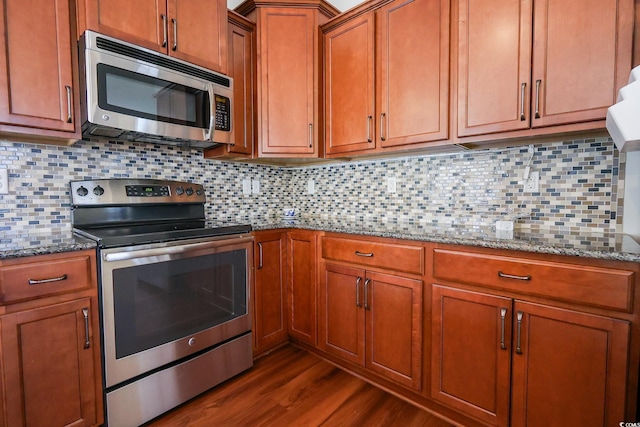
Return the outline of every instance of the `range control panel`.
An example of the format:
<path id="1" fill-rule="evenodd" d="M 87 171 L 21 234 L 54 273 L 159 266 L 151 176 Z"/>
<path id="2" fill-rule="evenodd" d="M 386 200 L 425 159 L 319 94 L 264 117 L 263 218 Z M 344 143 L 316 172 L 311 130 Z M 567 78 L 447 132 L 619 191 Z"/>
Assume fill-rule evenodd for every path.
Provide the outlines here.
<path id="1" fill-rule="evenodd" d="M 205 203 L 206 199 L 203 185 L 179 181 L 170 181 L 146 179 L 104 179 L 102 180 L 94 180 L 74 181 L 70 182 L 70 191 L 73 206 L 85 206 L 90 205 L 101 206 L 116 205 L 155 204 L 198 203 Z"/>

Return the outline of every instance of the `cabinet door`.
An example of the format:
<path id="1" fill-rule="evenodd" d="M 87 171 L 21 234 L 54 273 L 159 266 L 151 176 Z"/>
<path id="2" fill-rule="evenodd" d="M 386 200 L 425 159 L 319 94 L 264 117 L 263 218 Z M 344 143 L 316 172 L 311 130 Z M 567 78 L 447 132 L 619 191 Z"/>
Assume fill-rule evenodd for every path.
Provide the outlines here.
<path id="1" fill-rule="evenodd" d="M 325 122 L 326 154 L 330 155 L 375 149 L 374 88 L 374 16 L 372 11 L 327 32 L 324 37 L 325 45 Z"/>
<path id="2" fill-rule="evenodd" d="M 169 42 L 167 9 L 166 0 L 85 0 L 85 11 L 86 27 L 99 33 L 117 38 L 150 49 L 165 53 Z"/>
<path id="3" fill-rule="evenodd" d="M 254 29 L 235 20 L 229 22 L 228 39 L 229 52 L 228 73 L 233 79 L 233 89 L 234 97 L 232 125 L 234 134 L 234 144 L 228 147 L 229 152 L 252 156 L 255 138 L 254 119 L 254 71 L 255 67 L 254 58 Z"/>
<path id="4" fill-rule="evenodd" d="M 609 106 L 615 103 L 618 89 L 625 84 L 631 68 L 633 21 L 634 6 L 632 0 L 534 0 L 534 28 L 532 118 L 532 126 L 536 127 L 604 119 Z"/>
<path id="5" fill-rule="evenodd" d="M 0 4 L 2 8 L 2 20 L 0 20 L 0 41 L 3 51 L 0 57 L 0 122 L 17 126 L 67 132 L 69 138 L 74 137 L 74 132 L 80 129 L 76 124 L 76 113 L 74 105 L 74 94 L 78 92 L 74 87 L 72 59 L 72 48 L 76 49 L 75 38 L 72 45 L 72 24 L 68 0 L 2 0 Z"/>
<path id="6" fill-rule="evenodd" d="M 94 348 L 95 343 L 89 321 L 84 318 L 92 319 L 90 298 L 86 298 L 42 308 L 6 315 L 1 318 L 2 340 L 2 358 L 5 394 L 5 420 L 7 426 L 61 426 L 65 425 L 86 426 L 98 424 L 97 394 L 95 381 Z"/>
<path id="7" fill-rule="evenodd" d="M 213 70 L 223 73 L 227 73 L 227 4 L 225 0 L 167 0 L 169 34 L 169 54 L 179 59 Z"/>
<path id="8" fill-rule="evenodd" d="M 315 346 L 316 342 L 317 323 L 316 314 L 316 295 L 317 273 L 316 269 L 317 239 L 315 232 L 290 232 L 288 239 L 289 260 L 288 291 L 288 328 L 290 336 Z"/>
<path id="9" fill-rule="evenodd" d="M 317 86 L 316 66 L 317 62 L 317 31 L 316 12 L 307 9 L 261 8 L 258 17 L 258 39 L 259 44 L 258 69 L 261 70 L 259 78 L 259 100 L 260 104 L 259 121 L 260 130 L 259 141 L 260 155 L 303 154 L 311 154 L 315 153 L 313 132 L 316 125 L 314 121 Z"/>
<path id="10" fill-rule="evenodd" d="M 363 287 L 363 302 L 366 314 L 366 366 L 376 372 L 402 384 L 417 390 L 421 390 L 422 336 L 422 281 L 372 272 L 368 272 Z"/>
<path id="11" fill-rule="evenodd" d="M 324 264 L 321 273 L 319 296 L 319 339 L 318 346 L 329 353 L 336 355 L 344 359 L 365 366 L 365 330 L 364 291 L 365 274 L 364 270 L 329 264 Z"/>
<path id="12" fill-rule="evenodd" d="M 389 147 L 448 138 L 449 80 L 449 0 L 397 0 L 376 11 L 377 80 L 376 120 L 378 127 L 378 138 L 381 147 Z"/>
<path id="13" fill-rule="evenodd" d="M 437 401 L 491 425 L 507 427 L 509 419 L 511 340 L 511 299 L 435 285 L 432 289 L 432 322 L 431 397 Z"/>
<path id="14" fill-rule="evenodd" d="M 459 0 L 458 38 L 458 136 L 466 136 L 520 129 L 530 128 L 529 97 L 531 89 L 532 0 Z"/>
<path id="15" fill-rule="evenodd" d="M 255 285 L 253 297 L 254 311 L 254 327 L 253 331 L 255 344 L 254 353 L 259 354 L 287 341 L 287 335 L 285 301 L 286 234 L 282 233 L 270 233 L 257 233 L 255 237 L 254 252 L 255 273 L 254 277 Z"/>
<path id="16" fill-rule="evenodd" d="M 625 392 L 630 326 L 628 322 L 592 315 L 517 301 L 514 306 L 515 320 L 513 364 L 512 426 L 533 426 L 568 425 L 592 426 L 617 425 L 625 418 Z"/>

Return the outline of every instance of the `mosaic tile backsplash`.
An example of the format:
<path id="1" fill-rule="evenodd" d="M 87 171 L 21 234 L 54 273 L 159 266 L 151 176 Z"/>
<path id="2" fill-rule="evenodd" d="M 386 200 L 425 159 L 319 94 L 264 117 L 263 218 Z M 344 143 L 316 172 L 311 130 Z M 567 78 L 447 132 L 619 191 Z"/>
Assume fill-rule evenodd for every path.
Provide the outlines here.
<path id="1" fill-rule="evenodd" d="M 283 208 L 295 208 L 298 216 L 323 218 L 344 217 L 490 227 L 496 219 L 522 217 L 518 222 L 527 226 L 549 229 L 557 228 L 575 231 L 615 232 L 622 211 L 618 203 L 620 158 L 609 137 L 535 144 L 532 156 L 525 147 L 472 151 L 443 155 L 419 156 L 380 160 L 364 160 L 289 169 L 271 166 L 236 163 L 203 159 L 201 152 L 175 147 L 133 143 L 101 143 L 81 142 L 69 147 L 63 147 L 0 141 L 0 167 L 9 169 L 10 194 L 0 196 L 0 232 L 7 234 L 28 227 L 45 230 L 71 228 L 68 184 L 70 180 L 105 178 L 140 178 L 175 179 L 202 183 L 208 192 L 207 216 L 230 221 L 280 215 Z M 521 183 L 526 165 L 540 173 L 539 192 L 524 193 Z M 242 195 L 242 179 L 251 179 L 260 181 L 260 194 Z M 395 176 L 397 192 L 387 192 L 387 180 Z M 315 182 L 315 194 L 307 194 L 309 179 Z"/>

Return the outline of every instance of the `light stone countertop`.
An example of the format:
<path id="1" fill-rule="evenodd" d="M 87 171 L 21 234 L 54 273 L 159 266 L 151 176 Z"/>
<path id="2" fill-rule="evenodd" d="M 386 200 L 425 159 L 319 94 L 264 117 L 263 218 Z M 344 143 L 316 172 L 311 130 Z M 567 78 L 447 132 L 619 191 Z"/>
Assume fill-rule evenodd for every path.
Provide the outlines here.
<path id="1" fill-rule="evenodd" d="M 324 219 L 314 218 L 302 218 L 293 220 L 276 218 L 262 219 L 235 219 L 227 221 L 217 221 L 211 225 L 251 224 L 254 230 L 299 229 L 393 238 L 427 242 L 456 244 L 531 252 L 635 262 L 640 262 L 640 239 L 625 234 L 608 234 L 596 232 L 589 234 L 530 229 L 515 229 L 512 238 L 498 238 L 494 229 L 487 227 L 444 226 L 419 223 L 339 218 Z M 71 230 L 66 229 L 59 231 L 27 230 L 16 232 L 8 231 L 0 236 L 0 260 L 35 255 L 57 253 L 96 248 L 95 242 L 73 234 Z"/>

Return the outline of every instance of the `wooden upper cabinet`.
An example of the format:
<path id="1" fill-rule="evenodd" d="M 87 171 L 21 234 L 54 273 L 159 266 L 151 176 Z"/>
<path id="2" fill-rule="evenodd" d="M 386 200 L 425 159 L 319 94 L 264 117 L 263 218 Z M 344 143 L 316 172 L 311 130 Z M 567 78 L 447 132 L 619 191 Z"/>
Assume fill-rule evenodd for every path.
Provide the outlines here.
<path id="1" fill-rule="evenodd" d="M 397 0 L 376 11 L 376 44 L 377 50 L 376 73 L 377 81 L 376 102 L 377 138 L 382 148 L 444 139 L 448 139 L 449 114 L 449 36 L 450 6 L 448 0 Z"/>
<path id="2" fill-rule="evenodd" d="M 458 72 L 457 87 L 458 117 L 458 136 L 462 137 L 560 125 L 575 125 L 566 127 L 562 131 L 603 128 L 607 108 L 615 102 L 619 88 L 625 84 L 631 68 L 634 2 L 630 0 L 482 0 L 476 1 L 460 0 L 458 4 Z"/>
<path id="3" fill-rule="evenodd" d="M 532 126 L 536 127 L 604 119 L 608 108 L 616 102 L 619 88 L 626 84 L 631 66 L 634 2 L 629 0 L 535 0 L 534 5 L 534 33 L 532 83 Z"/>
<path id="4" fill-rule="evenodd" d="M 227 36 L 227 11 L 226 0 L 139 0 L 135 1 L 123 0 L 78 0 L 78 33 L 88 29 L 132 43 L 142 47 L 161 52 L 200 66 L 220 72 L 226 73 Z"/>
<path id="5" fill-rule="evenodd" d="M 459 7 L 458 80 L 457 84 L 458 96 L 458 136 L 464 136 L 503 131 L 529 128 L 529 95 L 530 91 L 532 10 L 531 0 L 459 0 Z"/>
<path id="6" fill-rule="evenodd" d="M 340 154 L 357 151 L 371 150 L 375 148 L 374 97 L 375 86 L 374 73 L 374 14 L 369 12 L 325 33 L 325 54 L 325 132 L 326 144 L 325 151 L 327 155 Z"/>
<path id="7" fill-rule="evenodd" d="M 223 144 L 203 152 L 206 158 L 252 158 L 254 153 L 255 135 L 255 110 L 254 106 L 255 84 L 255 24 L 236 13 L 228 10 L 228 55 L 227 74 L 233 78 L 233 114 L 232 118 L 233 138 L 233 144 Z"/>
<path id="8" fill-rule="evenodd" d="M 77 77 L 74 73 L 74 63 L 76 48 L 75 32 L 69 0 L 1 0 L 0 41 L 3 50 L 0 59 L 0 131 L 8 133 L 25 134 L 75 139 L 80 136 L 80 128 L 77 121 L 79 115 Z"/>
<path id="9" fill-rule="evenodd" d="M 322 140 L 320 111 L 320 54 L 318 26 L 337 14 L 338 10 L 321 0 L 299 2 L 293 1 L 285 3 L 273 0 L 248 1 L 235 8 L 238 12 L 256 21 L 257 52 L 257 76 L 258 157 L 306 157 L 317 158 L 322 151 Z"/>
<path id="10" fill-rule="evenodd" d="M 366 9 L 358 15 L 329 24 L 324 29 L 326 154 L 332 156 L 358 152 L 383 151 L 390 148 L 447 139 L 449 123 L 449 36 L 450 6 L 448 0 L 397 0 L 371 11 Z"/>

